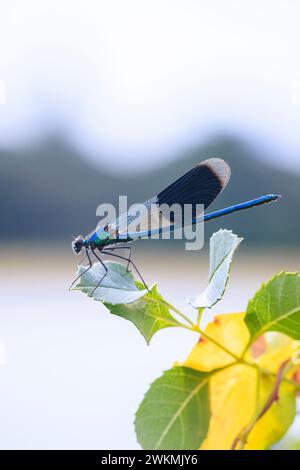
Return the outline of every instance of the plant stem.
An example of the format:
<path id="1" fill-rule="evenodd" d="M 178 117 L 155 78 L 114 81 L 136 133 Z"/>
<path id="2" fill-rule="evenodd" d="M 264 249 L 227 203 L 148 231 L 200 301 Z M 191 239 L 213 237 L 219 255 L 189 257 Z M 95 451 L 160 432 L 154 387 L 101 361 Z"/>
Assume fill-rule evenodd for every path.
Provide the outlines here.
<path id="1" fill-rule="evenodd" d="M 160 300 L 158 301 L 168 307 L 175 313 L 183 319 L 193 327 L 194 327 L 194 323 L 184 314 L 175 307 L 167 302 L 168 301 Z"/>
<path id="2" fill-rule="evenodd" d="M 259 366 L 259 365 L 255 363 L 249 362 L 242 357 L 236 355 L 221 344 L 213 338 L 207 334 L 199 328 L 193 327 L 195 328 L 191 328 L 187 325 L 186 328 L 192 331 L 196 332 L 200 334 L 209 341 L 210 341 L 229 355 L 230 355 L 236 360 L 231 365 L 233 366 L 239 364 L 247 366 L 256 369 L 259 374 L 263 374 L 272 377 L 276 377 L 277 374 Z M 287 383 L 293 386 L 296 390 L 300 391 L 300 384 L 289 378 L 283 377 L 282 380 Z"/>
<path id="3" fill-rule="evenodd" d="M 250 362 L 244 359 L 244 356 L 247 351 L 246 347 L 240 357 L 228 349 L 201 329 L 198 324 L 194 324 L 190 319 L 175 307 L 167 302 L 161 299 L 156 299 L 155 301 L 159 302 L 171 309 L 175 313 L 183 319 L 189 324 L 187 325 L 181 323 L 181 327 L 193 332 L 197 333 L 220 349 L 224 352 L 232 357 L 236 361 L 228 365 L 231 366 L 240 364 L 256 369 L 259 374 L 267 375 L 276 378 L 277 374 L 272 372 L 267 369 L 260 367 L 258 364 Z M 298 391 L 300 391 L 300 384 L 296 383 L 295 381 L 285 377 L 282 377 L 282 381 L 288 383 L 294 387 Z M 198 319 L 202 320 L 201 319 L 202 309 L 201 312 L 198 312 Z"/>
<path id="4" fill-rule="evenodd" d="M 200 325 L 202 317 L 202 316 L 204 309 L 202 308 L 198 308 L 197 324 L 197 325 L 200 329 Z"/>
<path id="5" fill-rule="evenodd" d="M 258 364 L 249 362 L 241 358 L 239 361 L 239 363 L 243 364 L 246 366 L 256 369 L 260 374 L 267 375 L 271 377 L 276 377 L 277 374 L 259 366 Z M 283 377 L 282 380 L 287 383 L 293 386 L 298 391 L 300 391 L 300 384 L 299 384 L 293 380 L 286 377 Z"/>
<path id="6" fill-rule="evenodd" d="M 237 363 L 241 362 L 240 358 L 239 357 L 224 346 L 209 335 L 206 333 L 196 325 L 192 325 L 194 326 L 191 328 L 189 327 L 190 330 L 194 332 L 196 332 L 212 343 L 217 347 L 221 349 L 227 354 L 231 356 Z"/>
<path id="7" fill-rule="evenodd" d="M 239 444 L 239 450 L 242 450 L 247 442 L 247 439 L 249 435 L 258 421 L 262 418 L 271 407 L 274 402 L 278 401 L 279 397 L 279 389 L 285 374 L 287 371 L 287 366 L 290 360 L 285 360 L 279 368 L 273 388 L 265 403 L 254 419 L 244 428 L 242 430 L 236 437 L 232 443 L 231 450 L 236 450 Z"/>
<path id="8" fill-rule="evenodd" d="M 175 307 L 167 302 L 167 301 L 162 300 L 158 300 L 158 301 L 167 306 L 174 312 L 179 316 L 185 320 L 191 326 L 183 325 L 186 329 L 195 332 L 199 334 L 209 341 L 213 343 L 219 348 L 223 350 L 224 352 L 232 357 L 238 362 L 240 361 L 240 358 L 235 354 L 229 350 L 213 338 L 208 335 L 200 328 L 198 324 L 195 324 L 187 317 Z M 198 318 L 199 319 L 201 320 L 202 309 L 199 309 Z"/>

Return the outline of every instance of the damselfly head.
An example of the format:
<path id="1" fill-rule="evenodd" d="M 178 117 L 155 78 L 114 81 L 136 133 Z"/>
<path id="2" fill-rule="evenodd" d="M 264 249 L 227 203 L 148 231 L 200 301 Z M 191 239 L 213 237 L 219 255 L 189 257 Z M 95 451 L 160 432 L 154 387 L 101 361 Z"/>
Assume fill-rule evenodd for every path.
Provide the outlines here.
<path id="1" fill-rule="evenodd" d="M 72 249 L 75 254 L 79 254 L 81 251 L 84 244 L 84 240 L 82 235 L 78 235 L 72 242 Z"/>

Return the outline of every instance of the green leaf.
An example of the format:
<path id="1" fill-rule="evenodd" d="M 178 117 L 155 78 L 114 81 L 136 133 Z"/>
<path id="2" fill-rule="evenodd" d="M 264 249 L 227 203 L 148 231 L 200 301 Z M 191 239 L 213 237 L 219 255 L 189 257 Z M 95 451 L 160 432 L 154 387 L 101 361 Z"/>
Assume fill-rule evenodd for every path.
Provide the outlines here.
<path id="1" fill-rule="evenodd" d="M 112 314 L 122 317 L 130 321 L 137 327 L 148 343 L 149 343 L 152 337 L 158 330 L 169 327 L 178 327 L 183 326 L 169 313 L 169 307 L 157 291 L 156 285 L 151 288 L 151 294 L 139 283 L 135 282 L 132 275 L 123 264 L 111 261 L 108 261 L 104 263 L 108 269 L 108 273 L 103 280 L 98 288 L 94 290 L 105 271 L 101 264 L 97 263 L 81 277 L 79 283 L 75 286 L 74 290 L 80 290 L 95 300 L 100 301 L 107 307 Z M 83 272 L 86 268 L 79 266 L 77 275 Z"/>
<path id="2" fill-rule="evenodd" d="M 108 261 L 104 263 L 108 269 L 108 272 L 97 289 L 94 290 L 105 273 L 105 270 L 100 263 L 95 263 L 92 268 L 82 275 L 78 284 L 72 289 L 80 290 L 95 300 L 114 305 L 117 304 L 126 304 L 137 300 L 145 295 L 148 291 L 145 289 L 140 290 L 136 285 L 132 275 L 123 264 L 111 261 Z M 86 267 L 80 265 L 78 268 L 77 276 L 85 271 Z"/>
<path id="3" fill-rule="evenodd" d="M 166 372 L 151 385 L 142 402 L 136 414 L 135 425 L 136 434 L 139 442 L 144 449 L 159 450 L 191 450 L 198 449 L 207 434 L 210 420 L 209 385 L 210 373 L 201 372 L 185 367 L 175 367 Z"/>
<path id="4" fill-rule="evenodd" d="M 260 289 L 249 302 L 248 305 L 245 320 L 251 335 L 252 342 L 261 335 L 268 331 L 275 331 L 283 333 L 295 339 L 300 340 L 300 277 L 298 273 L 279 273 L 272 278 L 267 284 L 263 284 Z"/>
<path id="5" fill-rule="evenodd" d="M 216 233 L 214 233 L 210 240 L 210 259 L 209 282 L 208 286 L 202 294 L 189 298 L 188 301 L 194 308 L 210 308 L 218 302 L 223 297 L 227 284 L 229 276 L 232 259 L 235 251 L 242 240 L 238 236 L 227 230 L 220 230 Z"/>
<path id="6" fill-rule="evenodd" d="M 175 319 L 169 312 L 168 306 L 158 292 L 155 285 L 151 290 L 151 294 L 149 293 L 136 301 L 125 305 L 112 305 L 106 302 L 105 304 L 112 314 L 122 317 L 132 322 L 137 327 L 148 343 L 149 343 L 153 335 L 158 331 L 164 328 L 171 327 L 179 327 L 183 325 Z"/>

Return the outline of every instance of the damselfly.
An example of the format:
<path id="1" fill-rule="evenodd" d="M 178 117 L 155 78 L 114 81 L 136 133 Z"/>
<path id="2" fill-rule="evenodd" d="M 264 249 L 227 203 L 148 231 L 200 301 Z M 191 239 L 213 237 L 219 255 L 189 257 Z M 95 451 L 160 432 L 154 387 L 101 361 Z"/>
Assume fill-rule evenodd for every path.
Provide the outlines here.
<path id="1" fill-rule="evenodd" d="M 106 275 L 108 270 L 100 255 L 107 255 L 127 261 L 127 267 L 132 266 L 136 271 L 147 289 L 145 282 L 135 263 L 131 259 L 131 247 L 127 243 L 143 238 L 148 238 L 154 235 L 159 235 L 167 230 L 175 230 L 175 224 L 172 218 L 164 222 L 163 227 L 160 223 L 161 216 L 154 217 L 155 222 L 153 225 L 153 214 L 160 214 L 162 205 L 169 205 L 178 204 L 184 209 L 185 205 L 191 205 L 193 209 L 191 224 L 195 224 L 207 221 L 253 207 L 278 200 L 281 196 L 274 194 L 270 194 L 206 214 L 196 212 L 197 204 L 201 204 L 205 211 L 226 186 L 230 178 L 230 167 L 223 159 L 213 158 L 201 162 L 154 197 L 143 204 L 144 210 L 140 217 L 139 227 L 143 227 L 143 219 L 148 221 L 150 210 L 152 219 L 150 229 L 130 231 L 130 215 L 126 213 L 120 216 L 115 222 L 98 227 L 91 233 L 85 237 L 80 235 L 75 238 L 72 243 L 72 248 L 75 254 L 85 251 L 89 265 L 73 282 L 71 286 L 86 272 L 93 267 L 91 254 L 100 262 L 104 269 L 104 273 L 94 290 L 98 288 Z M 128 257 L 114 253 L 115 250 L 127 250 Z"/>

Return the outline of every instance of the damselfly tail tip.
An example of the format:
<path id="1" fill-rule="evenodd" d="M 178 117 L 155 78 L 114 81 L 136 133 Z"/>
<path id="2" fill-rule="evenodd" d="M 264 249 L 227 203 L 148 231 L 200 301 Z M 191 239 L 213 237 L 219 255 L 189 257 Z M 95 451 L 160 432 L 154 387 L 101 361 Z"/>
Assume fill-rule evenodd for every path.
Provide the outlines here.
<path id="1" fill-rule="evenodd" d="M 282 198 L 282 195 L 278 194 L 271 194 L 269 195 L 270 201 L 276 201 Z"/>

